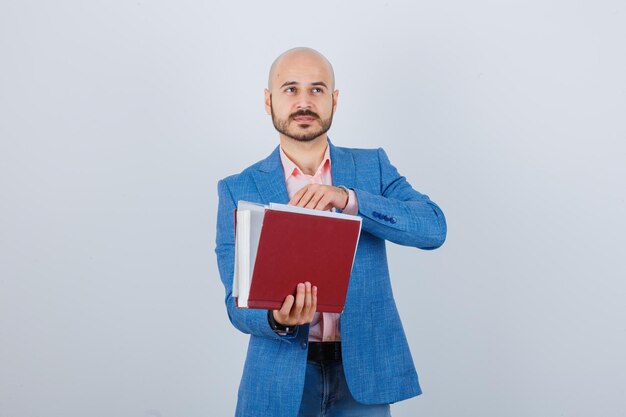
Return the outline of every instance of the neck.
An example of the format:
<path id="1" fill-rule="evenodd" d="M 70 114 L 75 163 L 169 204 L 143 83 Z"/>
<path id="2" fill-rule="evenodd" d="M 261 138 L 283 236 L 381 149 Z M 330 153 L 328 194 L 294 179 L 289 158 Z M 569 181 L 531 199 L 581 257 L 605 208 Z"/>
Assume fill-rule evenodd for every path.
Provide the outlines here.
<path id="1" fill-rule="evenodd" d="M 314 175 L 322 161 L 328 144 L 326 134 L 320 136 L 310 141 L 304 142 L 295 140 L 281 134 L 280 137 L 280 146 L 285 153 L 300 169 L 304 173 L 308 175 Z"/>

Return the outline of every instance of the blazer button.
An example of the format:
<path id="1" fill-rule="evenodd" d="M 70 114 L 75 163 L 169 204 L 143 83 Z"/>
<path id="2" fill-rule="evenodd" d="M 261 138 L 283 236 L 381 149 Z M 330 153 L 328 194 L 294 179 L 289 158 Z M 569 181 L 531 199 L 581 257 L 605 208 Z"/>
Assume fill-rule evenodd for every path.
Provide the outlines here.
<path id="1" fill-rule="evenodd" d="M 389 221 L 390 219 L 387 215 L 383 215 L 383 220 L 385 221 Z"/>
<path id="2" fill-rule="evenodd" d="M 375 211 L 373 212 L 372 213 L 373 217 L 378 218 L 382 217 L 381 216 L 380 213 L 379 213 Z"/>
<path id="3" fill-rule="evenodd" d="M 302 342 L 301 345 L 302 349 L 306 349 L 307 347 L 307 342 Z"/>
<path id="4" fill-rule="evenodd" d="M 398 221 L 393 217 L 391 217 L 390 220 L 391 223 L 394 224 Z"/>

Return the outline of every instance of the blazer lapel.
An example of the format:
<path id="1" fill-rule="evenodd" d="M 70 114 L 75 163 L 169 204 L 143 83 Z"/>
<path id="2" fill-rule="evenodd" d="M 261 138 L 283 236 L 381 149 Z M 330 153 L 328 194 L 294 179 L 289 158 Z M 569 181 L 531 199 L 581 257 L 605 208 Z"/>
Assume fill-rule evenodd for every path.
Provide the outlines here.
<path id="1" fill-rule="evenodd" d="M 331 169 L 333 185 L 337 186 L 341 185 L 350 188 L 355 187 L 356 178 L 355 167 L 355 163 L 352 154 L 343 148 L 335 147 L 329 139 L 328 142 L 330 147 Z"/>
<path id="2" fill-rule="evenodd" d="M 263 204 L 269 204 L 270 202 L 286 204 L 290 201 L 286 187 L 284 174 L 280 157 L 279 147 L 276 147 L 272 154 L 262 161 L 258 169 L 252 172 L 255 183 L 260 195 Z"/>

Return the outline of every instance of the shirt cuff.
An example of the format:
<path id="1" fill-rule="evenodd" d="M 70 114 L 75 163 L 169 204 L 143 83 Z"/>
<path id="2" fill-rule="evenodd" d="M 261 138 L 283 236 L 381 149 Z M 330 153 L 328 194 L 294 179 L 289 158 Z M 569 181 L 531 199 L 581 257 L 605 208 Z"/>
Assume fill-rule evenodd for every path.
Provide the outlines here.
<path id="1" fill-rule="evenodd" d="M 358 213 L 358 203 L 357 198 L 355 193 L 352 189 L 348 189 L 348 201 L 346 206 L 342 211 L 343 213 L 353 215 L 357 215 Z"/>

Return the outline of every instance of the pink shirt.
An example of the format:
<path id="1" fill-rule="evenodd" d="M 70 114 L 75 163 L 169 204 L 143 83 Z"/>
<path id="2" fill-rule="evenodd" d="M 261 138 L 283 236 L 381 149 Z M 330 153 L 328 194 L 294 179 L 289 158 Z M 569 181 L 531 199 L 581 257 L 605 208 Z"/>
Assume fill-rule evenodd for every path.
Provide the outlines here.
<path id="1" fill-rule="evenodd" d="M 314 175 L 310 175 L 304 174 L 300 168 L 292 161 L 288 157 L 281 148 L 280 153 L 281 160 L 285 176 L 286 187 L 290 198 L 303 187 L 309 184 L 333 185 L 332 180 L 331 163 L 329 151 L 329 147 L 327 146 L 323 160 L 316 171 Z M 316 313 L 310 326 L 309 341 L 319 342 L 336 341 L 340 341 L 340 326 L 339 319 L 340 315 L 336 313 L 320 313 Z M 358 211 L 357 199 L 353 190 L 348 191 L 349 196 L 347 205 L 343 211 L 344 213 L 357 215 Z"/>

